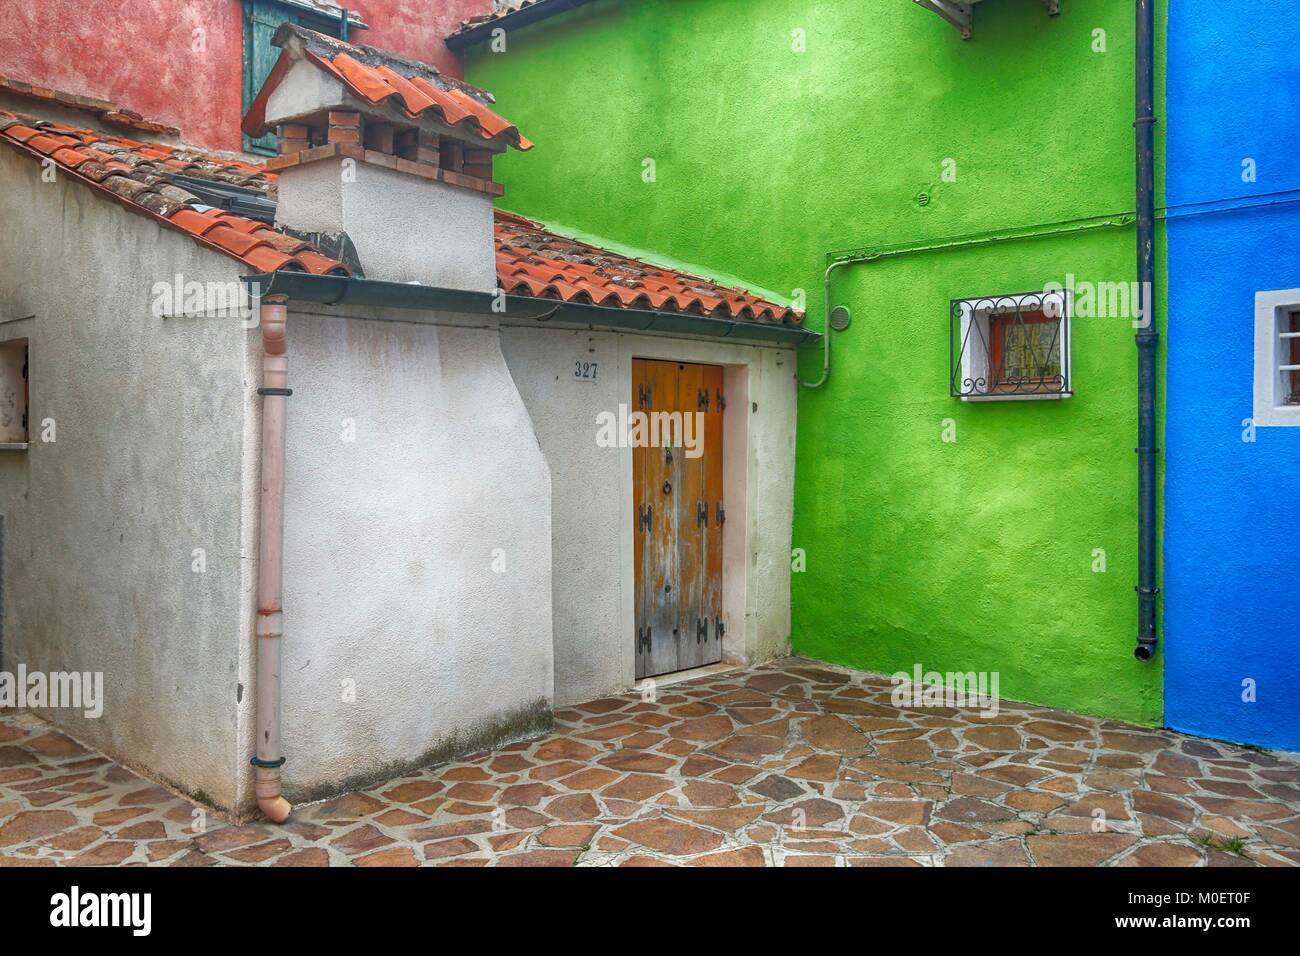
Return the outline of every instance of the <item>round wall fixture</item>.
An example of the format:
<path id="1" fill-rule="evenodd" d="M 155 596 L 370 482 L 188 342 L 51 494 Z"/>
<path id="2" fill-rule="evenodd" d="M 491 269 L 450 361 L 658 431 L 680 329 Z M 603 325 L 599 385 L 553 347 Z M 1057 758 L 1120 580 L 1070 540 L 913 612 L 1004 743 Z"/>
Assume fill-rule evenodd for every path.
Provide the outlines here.
<path id="1" fill-rule="evenodd" d="M 842 332 L 849 326 L 851 319 L 851 314 L 849 310 L 846 306 L 841 305 L 833 308 L 830 317 L 830 327 L 836 331 Z"/>

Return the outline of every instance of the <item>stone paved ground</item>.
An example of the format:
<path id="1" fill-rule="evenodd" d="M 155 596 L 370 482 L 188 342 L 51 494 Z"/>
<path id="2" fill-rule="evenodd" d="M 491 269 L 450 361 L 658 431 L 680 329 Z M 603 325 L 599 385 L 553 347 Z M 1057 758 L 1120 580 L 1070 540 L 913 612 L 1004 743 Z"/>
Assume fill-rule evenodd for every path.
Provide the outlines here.
<path id="1" fill-rule="evenodd" d="M 1004 703 L 996 717 L 981 718 L 974 709 L 895 709 L 883 679 L 789 658 L 754 670 L 715 674 L 662 688 L 654 704 L 629 694 L 559 711 L 554 735 L 432 768 L 329 801 L 296 809 L 288 825 L 227 826 L 209 815 L 205 832 L 194 832 L 194 805 L 87 750 L 27 714 L 0 715 L 0 864 L 305 865 L 784 865 L 788 866 L 991 865 L 1300 865 L 1300 754 L 1267 753 L 1030 706 Z"/>

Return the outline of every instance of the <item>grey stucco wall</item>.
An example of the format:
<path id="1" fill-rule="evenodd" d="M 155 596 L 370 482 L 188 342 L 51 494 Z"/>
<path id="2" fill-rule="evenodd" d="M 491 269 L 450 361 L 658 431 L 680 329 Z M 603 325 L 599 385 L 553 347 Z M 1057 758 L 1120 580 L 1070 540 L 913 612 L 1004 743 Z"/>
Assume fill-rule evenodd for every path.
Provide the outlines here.
<path id="1" fill-rule="evenodd" d="M 714 341 L 596 331 L 503 327 L 503 349 L 516 383 L 530 411 L 552 474 L 555 701 L 562 706 L 623 690 L 634 684 L 634 589 L 631 449 L 601 448 L 596 441 L 597 415 L 631 402 L 631 368 L 634 357 L 723 365 L 728 404 L 724 438 L 724 493 L 728 514 L 724 542 L 724 614 L 728 629 L 723 659 L 751 664 L 789 652 L 789 586 L 797 391 L 792 350 Z M 573 379 L 575 360 L 597 361 L 600 371 L 594 384 Z"/>
<path id="2" fill-rule="evenodd" d="M 292 311 L 289 320 L 290 386 L 286 446 L 284 712 L 285 785 L 291 800 L 312 797 L 489 743 L 535 733 L 548 723 L 553 684 L 550 477 L 531 422 L 507 369 L 496 329 L 345 318 Z"/>
<path id="3" fill-rule="evenodd" d="M 231 282 L 239 275 L 239 263 L 195 245 L 191 238 L 127 210 L 62 175 L 43 182 L 38 161 L 0 147 L 0 339 L 30 338 L 32 445 L 26 452 L 0 452 L 0 511 L 4 516 L 4 669 L 102 671 L 106 701 L 102 718 L 86 719 L 80 711 L 52 710 L 42 713 L 78 738 L 148 773 L 226 808 L 236 802 L 237 710 L 241 639 L 250 627 L 241 486 L 242 435 L 251 391 L 249 334 L 235 319 L 159 318 L 151 313 L 154 282 L 174 279 Z M 55 421 L 55 442 L 40 441 L 45 419 Z M 203 549 L 206 571 L 196 572 L 194 549 Z"/>

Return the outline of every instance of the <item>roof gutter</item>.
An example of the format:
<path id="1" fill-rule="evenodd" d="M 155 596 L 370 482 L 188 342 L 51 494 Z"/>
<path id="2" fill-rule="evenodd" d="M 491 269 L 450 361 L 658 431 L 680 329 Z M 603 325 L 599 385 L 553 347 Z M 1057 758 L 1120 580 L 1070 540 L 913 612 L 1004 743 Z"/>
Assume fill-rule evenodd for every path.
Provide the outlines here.
<path id="1" fill-rule="evenodd" d="M 591 2 L 591 0 L 537 0 L 533 4 L 476 25 L 464 31 L 455 33 L 445 39 L 445 43 L 448 48 L 458 52 L 477 44 L 491 39 L 493 32 L 498 29 L 512 30 L 517 29 Z"/>
<path id="2" fill-rule="evenodd" d="M 822 333 L 785 323 L 749 321 L 679 313 L 631 309 L 495 293 L 447 289 L 415 284 L 342 276 L 284 271 L 243 276 L 244 283 L 256 287 L 260 296 L 281 295 L 300 302 L 496 316 L 503 324 L 536 326 L 551 323 L 632 332 L 656 332 L 795 346 L 816 343 Z"/>

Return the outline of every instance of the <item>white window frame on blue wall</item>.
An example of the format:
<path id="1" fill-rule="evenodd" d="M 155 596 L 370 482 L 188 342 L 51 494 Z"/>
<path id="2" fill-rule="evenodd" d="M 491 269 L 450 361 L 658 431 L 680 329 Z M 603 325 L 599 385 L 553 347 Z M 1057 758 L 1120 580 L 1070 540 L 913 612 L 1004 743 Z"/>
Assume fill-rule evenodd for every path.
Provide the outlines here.
<path id="1" fill-rule="evenodd" d="M 1300 337 L 1300 321 L 1292 322 L 1292 313 L 1300 313 L 1300 288 L 1257 292 L 1255 300 L 1253 420 L 1256 427 L 1300 426 L 1300 405 L 1287 402 L 1290 373 L 1297 370 L 1289 360 L 1291 339 Z"/>

